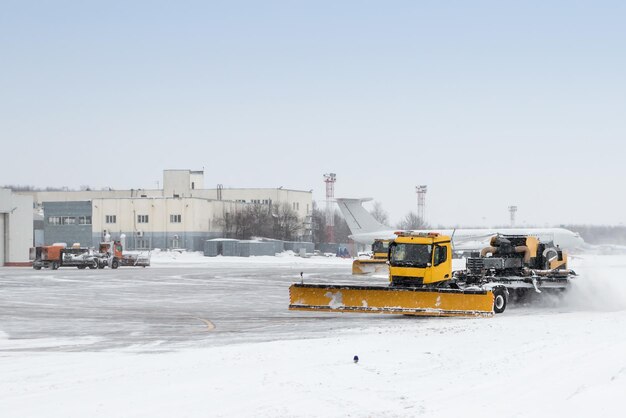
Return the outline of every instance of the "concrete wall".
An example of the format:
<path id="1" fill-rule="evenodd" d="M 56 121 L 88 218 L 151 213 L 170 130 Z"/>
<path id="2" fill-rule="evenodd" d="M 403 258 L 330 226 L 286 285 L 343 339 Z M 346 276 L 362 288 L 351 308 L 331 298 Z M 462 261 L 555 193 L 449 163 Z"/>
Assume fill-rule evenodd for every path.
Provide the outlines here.
<path id="1" fill-rule="evenodd" d="M 239 256 L 239 241 L 230 239 L 214 239 L 205 241 L 204 246 L 204 255 L 207 256 L 212 257 L 220 255 L 225 256 Z"/>
<path id="2" fill-rule="evenodd" d="M 44 211 L 44 217 L 43 221 L 44 229 L 44 245 L 50 245 L 56 243 L 65 243 L 70 246 L 77 242 L 84 247 L 89 247 L 93 245 L 92 238 L 92 220 L 87 224 L 79 224 L 79 217 L 87 217 L 92 218 L 92 203 L 88 201 L 66 202 L 45 202 L 43 207 Z M 56 224 L 50 221 L 53 218 L 62 218 L 67 217 L 74 218 L 73 224 Z"/>
<path id="3" fill-rule="evenodd" d="M 204 256 L 215 256 L 219 255 L 230 256 L 239 256 L 243 257 L 267 255 L 273 256 L 286 250 L 291 250 L 300 254 L 300 249 L 304 249 L 306 253 L 312 253 L 314 249 L 314 244 L 310 243 L 275 241 L 252 241 L 224 239 L 212 239 L 204 242 Z"/>
<path id="4" fill-rule="evenodd" d="M 163 197 L 172 197 L 176 196 L 183 197 L 189 197 L 189 193 L 191 188 L 190 170 L 164 170 L 163 175 Z"/>
<path id="5" fill-rule="evenodd" d="M 276 256 L 275 246 L 274 242 L 243 241 L 239 241 L 238 248 L 239 246 L 239 256 L 243 257 L 256 256 Z"/>
<path id="6" fill-rule="evenodd" d="M 126 248 L 130 250 L 159 248 L 164 249 L 178 248 L 199 251 L 203 250 L 205 240 L 217 237 L 222 235 L 219 226 L 213 217 L 225 206 L 229 206 L 228 202 L 213 203 L 200 199 L 146 198 L 125 198 L 123 199 L 96 199 L 90 202 L 46 202 L 44 206 L 44 240 L 47 245 L 57 242 L 64 242 L 70 245 L 78 241 L 84 246 L 97 247 L 104 237 L 105 230 L 114 239 L 119 239 L 123 233 L 126 237 Z M 68 216 L 72 217 L 91 216 L 91 225 L 81 225 L 77 223 L 69 225 L 52 225 L 49 219 L 53 216 Z M 148 222 L 140 224 L 138 215 L 147 215 Z M 180 222 L 172 222 L 170 215 L 180 215 Z M 115 223 L 107 223 L 107 216 L 115 216 Z"/>
<path id="7" fill-rule="evenodd" d="M 141 237 L 133 234 L 133 231 L 111 231 L 110 234 L 112 240 L 119 240 L 122 234 L 126 235 L 126 249 L 131 250 L 141 250 L 158 248 L 161 249 L 185 249 L 191 251 L 204 251 L 204 244 L 206 240 L 212 239 L 222 235 L 221 233 L 209 232 L 194 232 L 170 231 L 166 233 L 161 231 L 157 232 L 144 232 Z M 98 232 L 93 232 L 92 239 L 94 248 L 98 243 L 102 241 L 102 234 Z"/>
<path id="8" fill-rule="evenodd" d="M 304 219 L 311 214 L 312 208 L 312 192 L 274 188 L 224 188 L 222 191 L 222 200 L 239 201 L 243 201 L 246 203 L 253 203 L 270 204 L 268 202 L 280 204 L 285 203 L 290 207 L 295 210 L 299 218 Z M 208 199 L 217 199 L 217 189 L 206 189 L 202 190 L 194 190 L 192 194 L 195 197 L 200 197 Z"/>
<path id="9" fill-rule="evenodd" d="M 96 199 L 92 200 L 93 222 L 93 233 L 101 236 L 105 230 L 113 236 L 118 236 L 123 233 L 130 237 L 150 239 L 153 247 L 165 249 L 172 248 L 169 242 L 176 234 L 185 244 L 180 248 L 203 250 L 203 243 L 197 240 L 202 238 L 207 239 L 221 235 L 221 226 L 218 221 L 222 216 L 224 211 L 233 211 L 238 205 L 232 202 L 221 202 L 195 198 L 135 198 L 131 199 Z M 115 223 L 107 223 L 107 216 L 115 216 Z M 173 222 L 172 216 L 180 217 L 180 223 L 177 218 Z M 147 215 L 147 222 L 140 222 L 145 220 Z"/>
<path id="10" fill-rule="evenodd" d="M 79 201 L 87 201 L 100 198 L 126 198 L 146 196 L 149 197 L 162 197 L 163 191 L 159 189 L 143 190 L 145 189 L 132 189 L 128 190 L 101 190 L 79 191 L 30 191 L 14 192 L 19 195 L 32 196 L 36 208 L 42 207 L 44 202 Z"/>
<path id="11" fill-rule="evenodd" d="M 314 249 L 314 243 L 310 242 L 284 242 L 284 249 L 286 250 L 290 250 L 296 253 L 300 253 L 300 249 L 304 249 L 306 253 L 313 253 Z"/>
<path id="12" fill-rule="evenodd" d="M 0 235 L 2 256 L 0 258 L 1 264 L 7 265 L 25 263 L 29 263 L 29 250 L 33 243 L 33 200 L 31 196 L 19 195 L 14 193 L 7 189 L 0 189 L 0 213 L 2 228 Z"/>
<path id="13" fill-rule="evenodd" d="M 190 171 L 190 189 L 193 190 L 204 189 L 204 172 L 202 171 Z"/>

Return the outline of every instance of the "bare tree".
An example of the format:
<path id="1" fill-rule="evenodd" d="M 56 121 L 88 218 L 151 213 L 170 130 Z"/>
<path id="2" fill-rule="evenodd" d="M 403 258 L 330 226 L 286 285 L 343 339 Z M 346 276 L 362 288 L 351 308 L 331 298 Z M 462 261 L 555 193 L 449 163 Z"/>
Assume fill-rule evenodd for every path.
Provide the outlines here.
<path id="1" fill-rule="evenodd" d="M 250 236 L 265 237 L 272 237 L 273 230 L 272 213 L 272 209 L 271 205 L 265 204 L 255 204 L 247 207 L 247 216 L 249 224 Z"/>
<path id="2" fill-rule="evenodd" d="M 313 242 L 317 244 L 327 242 L 326 231 L 325 225 L 326 225 L 325 219 L 325 215 L 324 211 L 319 208 L 317 202 L 313 201 L 312 212 L 312 226 Z"/>
<path id="3" fill-rule="evenodd" d="M 422 220 L 416 213 L 411 211 L 397 224 L 397 228 L 405 230 L 424 229 L 429 228 L 429 225 Z"/>
<path id="4" fill-rule="evenodd" d="M 235 217 L 233 213 L 228 211 L 224 210 L 221 217 L 215 219 L 214 222 L 222 228 L 222 233 L 224 237 L 229 238 L 234 238 L 234 229 Z"/>
<path id="5" fill-rule="evenodd" d="M 302 221 L 298 217 L 297 212 L 291 208 L 290 204 L 285 203 L 281 204 L 268 205 L 260 204 L 249 204 L 230 211 L 224 211 L 221 217 L 214 221 L 220 226 L 225 237 L 239 239 L 249 239 L 252 237 L 261 237 L 285 240 L 294 240 L 299 238 L 299 233 L 302 228 Z"/>
<path id="6" fill-rule="evenodd" d="M 377 221 L 384 225 L 388 225 L 389 221 L 389 216 L 388 212 L 383 209 L 382 205 L 379 201 L 375 201 L 371 210 L 370 213 Z"/>
<path id="7" fill-rule="evenodd" d="M 335 224 L 334 228 L 335 242 L 338 243 L 347 243 L 351 234 L 349 227 L 345 219 L 339 210 L 335 210 L 334 215 Z"/>
<path id="8" fill-rule="evenodd" d="M 298 238 L 298 233 L 301 228 L 301 222 L 297 215 L 297 213 L 287 202 L 282 204 L 277 204 L 273 205 L 272 215 L 274 219 L 274 234 L 273 238 L 289 241 L 294 240 Z"/>
<path id="9" fill-rule="evenodd" d="M 251 221 L 249 212 L 245 208 L 240 210 L 236 210 L 234 216 L 233 220 L 234 232 L 234 238 L 239 239 L 245 239 L 250 237 Z"/>

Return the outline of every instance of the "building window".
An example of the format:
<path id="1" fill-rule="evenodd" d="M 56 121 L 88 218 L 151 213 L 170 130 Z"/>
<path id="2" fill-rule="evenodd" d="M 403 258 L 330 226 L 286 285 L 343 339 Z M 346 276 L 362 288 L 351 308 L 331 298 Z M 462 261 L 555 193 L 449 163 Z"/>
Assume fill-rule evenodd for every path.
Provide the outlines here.
<path id="1" fill-rule="evenodd" d="M 182 216 L 179 214 L 170 214 L 170 223 L 181 223 L 182 219 Z"/>
<path id="2" fill-rule="evenodd" d="M 256 204 L 260 204 L 261 202 L 261 200 L 259 199 L 251 199 L 251 203 Z"/>
<path id="3" fill-rule="evenodd" d="M 112 224 L 116 223 L 116 215 L 106 215 L 105 218 L 105 223 L 110 224 Z"/>
<path id="4" fill-rule="evenodd" d="M 298 211 L 299 209 L 299 202 L 294 202 L 292 203 L 293 209 L 294 210 Z"/>
<path id="5" fill-rule="evenodd" d="M 74 217 L 65 216 L 61 217 L 61 224 L 64 225 L 72 225 L 76 224 L 76 218 Z"/>
<path id="6" fill-rule="evenodd" d="M 82 216 L 78 217 L 78 224 L 81 225 L 90 225 L 92 224 L 92 220 L 91 216 Z"/>
<path id="7" fill-rule="evenodd" d="M 236 202 L 239 203 L 246 203 L 246 200 L 244 199 L 237 199 Z"/>
<path id="8" fill-rule="evenodd" d="M 177 249 L 180 248 L 180 241 L 178 237 L 175 237 L 171 239 L 171 248 Z"/>
<path id="9" fill-rule="evenodd" d="M 51 225 L 60 225 L 61 223 L 61 217 L 55 216 L 50 216 L 48 219 L 48 223 Z"/>
<path id="10" fill-rule="evenodd" d="M 149 240 L 144 238 L 136 238 L 135 243 L 135 248 L 139 250 L 148 249 L 150 248 L 149 244 Z"/>
<path id="11" fill-rule="evenodd" d="M 147 215 L 137 215 L 137 223 L 148 223 L 149 221 L 149 216 Z"/>
<path id="12" fill-rule="evenodd" d="M 195 189 L 195 182 L 192 182 L 191 184 L 191 188 L 192 190 Z"/>

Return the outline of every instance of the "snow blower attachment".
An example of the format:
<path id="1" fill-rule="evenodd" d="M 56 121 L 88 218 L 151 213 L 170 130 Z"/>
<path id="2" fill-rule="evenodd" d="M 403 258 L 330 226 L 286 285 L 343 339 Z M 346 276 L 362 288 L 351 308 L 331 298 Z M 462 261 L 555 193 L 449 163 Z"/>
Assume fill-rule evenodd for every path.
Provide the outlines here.
<path id="1" fill-rule="evenodd" d="M 354 260 L 352 266 L 352 274 L 357 275 L 377 273 L 384 273 L 388 272 L 387 262 L 389 245 L 391 240 L 376 239 L 372 246 L 372 255 L 368 258 L 359 258 Z"/>
<path id="2" fill-rule="evenodd" d="M 389 243 L 388 260 L 390 286 L 366 286 L 311 284 L 293 284 L 290 288 L 290 310 L 384 313 L 429 316 L 488 316 L 505 311 L 510 291 L 517 295 L 527 291 L 540 293 L 544 289 L 566 290 L 575 273 L 567 268 L 567 255 L 550 243 L 540 243 L 537 238 L 528 236 L 498 235 L 491 240 L 491 245 L 475 256 L 467 259 L 467 270 L 452 272 L 452 250 L 450 237 L 432 233 L 416 233 L 409 231 L 399 231 L 395 240 Z"/>
<path id="3" fill-rule="evenodd" d="M 467 286 L 474 284 L 479 284 L 489 281 L 503 284 L 509 292 L 515 292 L 516 296 L 521 296 L 528 292 L 540 293 L 544 290 L 560 292 L 566 290 L 569 286 L 572 278 L 576 276 L 575 272 L 567 267 L 567 254 L 550 242 L 541 242 L 535 237 L 520 235 L 498 235 L 491 238 L 490 246 L 483 248 L 481 252 L 466 260 L 466 270 L 455 272 L 455 278 L 458 283 Z"/>

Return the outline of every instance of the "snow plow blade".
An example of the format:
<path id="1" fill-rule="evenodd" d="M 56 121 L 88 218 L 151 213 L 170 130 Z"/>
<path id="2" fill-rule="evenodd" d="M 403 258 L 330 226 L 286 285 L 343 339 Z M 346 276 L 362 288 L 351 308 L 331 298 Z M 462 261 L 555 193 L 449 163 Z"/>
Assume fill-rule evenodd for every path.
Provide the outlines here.
<path id="1" fill-rule="evenodd" d="M 367 259 L 354 259 L 352 266 L 352 274 L 355 275 L 367 274 L 378 273 L 388 273 L 388 268 L 386 260 Z"/>
<path id="2" fill-rule="evenodd" d="M 422 316 L 493 316 L 494 294 L 489 290 L 428 289 L 424 288 L 407 288 L 372 286 L 355 286 L 312 284 L 293 284 L 290 288 L 290 310 L 342 312 L 415 315 Z"/>

